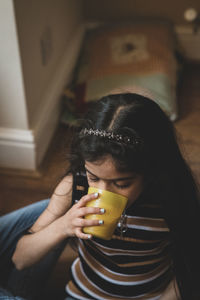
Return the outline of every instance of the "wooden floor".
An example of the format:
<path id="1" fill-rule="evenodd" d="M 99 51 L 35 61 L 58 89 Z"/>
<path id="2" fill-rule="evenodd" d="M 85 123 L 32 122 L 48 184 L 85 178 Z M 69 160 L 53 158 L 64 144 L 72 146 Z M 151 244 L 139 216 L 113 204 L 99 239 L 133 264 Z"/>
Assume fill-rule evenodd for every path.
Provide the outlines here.
<path id="1" fill-rule="evenodd" d="M 42 199 L 50 197 L 55 186 L 66 171 L 68 163 L 65 157 L 70 140 L 70 131 L 64 125 L 60 125 L 54 137 L 51 145 L 43 163 L 38 172 L 32 173 L 16 171 L 0 170 L 0 210 L 1 214 L 11 211 L 15 209 Z M 184 70 L 178 92 L 179 118 L 175 123 L 176 128 L 180 145 L 186 159 L 191 167 L 199 184 L 200 182 L 200 66 L 192 65 L 187 65 Z M 61 299 L 64 292 L 64 284 L 67 278 L 66 260 L 69 261 L 75 256 L 71 251 L 65 250 L 59 261 L 53 276 L 50 281 L 50 286 L 52 290 L 52 299 Z M 56 292 L 55 289 L 62 289 L 60 298 L 55 296 Z"/>

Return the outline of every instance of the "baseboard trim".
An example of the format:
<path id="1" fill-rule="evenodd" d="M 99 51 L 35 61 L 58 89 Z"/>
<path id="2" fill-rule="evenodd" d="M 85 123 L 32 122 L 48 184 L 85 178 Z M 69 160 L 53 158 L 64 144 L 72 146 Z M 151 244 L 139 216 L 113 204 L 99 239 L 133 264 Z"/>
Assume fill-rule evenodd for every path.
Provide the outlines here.
<path id="1" fill-rule="evenodd" d="M 32 125 L 32 130 L 24 130 L 12 128 L 0 128 L 0 167 L 6 168 L 30 170 L 37 170 L 39 167 L 42 161 L 57 127 L 59 120 L 61 104 L 60 98 L 65 86 L 69 84 L 72 78 L 72 74 L 79 54 L 86 27 L 82 23 L 79 28 L 73 33 L 73 36 L 67 46 L 65 53 L 58 64 L 53 77 L 49 84 L 43 97 L 42 105 Z"/>
<path id="2" fill-rule="evenodd" d="M 34 169 L 36 168 L 35 159 L 35 149 L 34 136 L 32 130 L 24 130 L 8 128 L 0 128 L 0 166 L 5 168 Z"/>

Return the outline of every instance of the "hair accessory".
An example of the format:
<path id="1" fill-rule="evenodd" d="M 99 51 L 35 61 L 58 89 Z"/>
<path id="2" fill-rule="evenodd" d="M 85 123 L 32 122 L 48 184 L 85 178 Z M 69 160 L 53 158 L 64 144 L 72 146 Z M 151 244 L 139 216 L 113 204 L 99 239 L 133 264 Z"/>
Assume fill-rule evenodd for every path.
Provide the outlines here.
<path id="1" fill-rule="evenodd" d="M 80 134 L 91 136 L 96 136 L 100 137 L 107 138 L 110 140 L 117 141 L 115 142 L 123 143 L 127 145 L 139 144 L 140 141 L 139 138 L 129 136 L 120 134 L 114 134 L 113 132 L 102 130 L 97 129 L 95 130 L 91 128 L 83 128 L 85 129 L 81 130 Z"/>

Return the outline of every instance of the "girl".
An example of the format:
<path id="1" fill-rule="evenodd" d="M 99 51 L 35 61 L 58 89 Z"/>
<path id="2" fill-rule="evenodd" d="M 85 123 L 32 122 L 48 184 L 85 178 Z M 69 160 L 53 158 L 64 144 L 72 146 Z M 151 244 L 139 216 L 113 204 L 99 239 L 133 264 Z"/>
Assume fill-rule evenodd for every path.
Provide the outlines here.
<path id="1" fill-rule="evenodd" d="M 66 288 L 68 295 L 67 299 L 180 299 L 186 300 L 199 299 L 200 295 L 199 281 L 200 275 L 200 249 L 198 241 L 200 230 L 200 218 L 199 197 L 195 183 L 189 168 L 183 158 L 176 141 L 173 125 L 155 102 L 140 95 L 130 94 L 109 95 L 96 102 L 76 130 L 69 155 L 70 167 L 67 175 L 57 187 L 47 208 L 30 230 L 32 234 L 22 237 L 17 246 L 13 259 L 19 269 L 31 265 L 39 260 L 58 244 L 69 237 L 78 237 L 78 244 L 79 256 L 71 266 L 71 279 Z M 87 220 L 83 217 L 88 214 L 104 214 L 103 208 L 86 207 L 86 203 L 99 195 L 93 194 L 87 195 L 88 185 L 123 195 L 128 197 L 128 203 L 122 219 L 114 233 L 111 240 L 107 241 L 83 233 L 83 226 L 102 226 L 98 220 Z"/>

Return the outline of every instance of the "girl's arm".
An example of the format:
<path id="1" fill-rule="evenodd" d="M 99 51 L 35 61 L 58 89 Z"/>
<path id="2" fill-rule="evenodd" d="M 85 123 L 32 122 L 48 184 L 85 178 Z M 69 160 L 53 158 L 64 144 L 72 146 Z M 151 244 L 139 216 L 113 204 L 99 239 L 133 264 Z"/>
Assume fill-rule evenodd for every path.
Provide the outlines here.
<path id="1" fill-rule="evenodd" d="M 13 255 L 12 259 L 17 269 L 23 269 L 32 265 L 44 257 L 49 251 L 53 249 L 61 242 L 67 238 L 73 236 L 84 239 L 88 239 L 88 235 L 82 232 L 82 228 L 85 226 L 90 226 L 99 225 L 98 220 L 85 220 L 84 216 L 91 213 L 96 214 L 101 213 L 99 208 L 85 207 L 86 202 L 96 198 L 94 194 L 86 195 L 76 204 L 71 207 L 72 197 L 72 185 L 73 181 L 71 176 L 68 176 L 63 179 L 56 189 L 50 201 L 49 205 L 30 229 L 31 234 L 25 235 L 18 241 L 16 249 Z"/>

